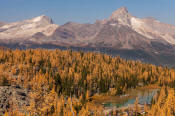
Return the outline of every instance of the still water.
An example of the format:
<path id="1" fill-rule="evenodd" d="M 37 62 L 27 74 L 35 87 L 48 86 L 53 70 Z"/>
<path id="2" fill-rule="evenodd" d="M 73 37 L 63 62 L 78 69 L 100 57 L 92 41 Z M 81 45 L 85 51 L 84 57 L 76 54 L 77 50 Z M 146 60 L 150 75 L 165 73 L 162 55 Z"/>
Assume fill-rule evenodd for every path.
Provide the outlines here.
<path id="1" fill-rule="evenodd" d="M 132 94 L 128 94 L 121 96 L 120 95 L 121 101 L 115 102 L 107 102 L 102 104 L 106 107 L 115 107 L 113 106 L 120 107 L 126 107 L 126 106 L 134 104 L 137 97 L 138 97 L 139 103 L 139 104 L 143 104 L 145 103 L 150 104 L 153 97 L 159 90 L 160 89 L 149 89 L 145 90 L 134 90 L 133 89 Z M 122 97 L 127 97 L 127 99 L 123 100 L 122 101 Z"/>

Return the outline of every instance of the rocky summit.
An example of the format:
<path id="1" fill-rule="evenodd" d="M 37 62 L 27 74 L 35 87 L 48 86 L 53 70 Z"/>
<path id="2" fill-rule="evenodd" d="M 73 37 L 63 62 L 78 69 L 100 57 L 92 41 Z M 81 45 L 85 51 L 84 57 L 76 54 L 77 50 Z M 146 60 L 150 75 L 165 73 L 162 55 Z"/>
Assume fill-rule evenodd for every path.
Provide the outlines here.
<path id="1" fill-rule="evenodd" d="M 126 7 L 122 7 L 117 10 L 113 12 L 109 18 L 102 20 L 98 20 L 93 24 L 84 24 L 69 22 L 63 25 L 59 26 L 53 23 L 52 19 L 44 15 L 34 18 L 27 20 L 11 23 L 2 24 L 0 27 L 0 45 L 5 46 L 11 48 L 18 48 L 22 49 L 31 48 L 47 48 L 51 49 L 58 48 L 66 49 L 69 48 L 77 50 L 81 49 L 87 51 L 98 51 L 104 53 L 115 55 L 119 55 L 124 58 L 137 60 L 138 59 L 142 61 L 160 65 L 175 66 L 172 62 L 174 61 L 175 57 L 175 26 L 168 24 L 163 23 L 159 21 L 152 17 L 144 18 L 139 18 L 129 13 Z"/>

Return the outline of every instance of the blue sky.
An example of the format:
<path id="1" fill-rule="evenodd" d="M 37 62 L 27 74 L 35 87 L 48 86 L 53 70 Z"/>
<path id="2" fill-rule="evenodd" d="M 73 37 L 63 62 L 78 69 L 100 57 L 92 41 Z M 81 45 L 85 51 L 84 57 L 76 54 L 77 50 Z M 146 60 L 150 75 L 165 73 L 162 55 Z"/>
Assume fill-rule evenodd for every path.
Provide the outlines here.
<path id="1" fill-rule="evenodd" d="M 138 17 L 145 17 L 152 16 L 161 21 L 164 22 L 175 25 L 175 0 L 0 0 L 0 21 L 11 22 L 18 21 L 31 18 L 34 17 L 44 14 L 52 18 L 55 23 L 61 25 L 69 21 L 83 23 L 91 23 L 95 22 L 96 19 L 101 19 L 108 18 L 111 14 L 111 13 L 117 9 L 122 6 L 126 6 L 131 14 Z"/>

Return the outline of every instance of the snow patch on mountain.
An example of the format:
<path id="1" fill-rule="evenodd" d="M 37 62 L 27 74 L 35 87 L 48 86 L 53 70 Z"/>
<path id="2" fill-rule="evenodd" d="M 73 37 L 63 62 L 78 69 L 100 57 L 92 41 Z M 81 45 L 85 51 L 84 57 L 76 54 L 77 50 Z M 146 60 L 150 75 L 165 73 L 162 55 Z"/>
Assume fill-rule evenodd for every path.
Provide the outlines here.
<path id="1" fill-rule="evenodd" d="M 21 28 L 22 29 L 24 30 L 34 28 L 37 26 L 34 24 L 28 24 L 26 25 L 22 25 Z"/>
<path id="2" fill-rule="evenodd" d="M 175 37 L 174 39 L 171 35 L 167 34 L 164 34 L 160 36 L 163 38 L 168 42 L 175 45 Z"/>
<path id="3" fill-rule="evenodd" d="M 140 27 L 145 23 L 140 20 L 140 19 L 133 17 L 131 19 L 131 23 L 132 27 L 140 28 Z"/>
<path id="4" fill-rule="evenodd" d="M 119 25 L 116 23 L 112 23 L 109 25 L 114 26 Z"/>
<path id="5" fill-rule="evenodd" d="M 37 17 L 32 20 L 34 23 L 37 22 L 41 21 L 43 17 L 43 15 L 38 17 Z"/>
<path id="6" fill-rule="evenodd" d="M 7 24 L 1 27 L 0 28 L 1 32 L 0 33 L 0 39 L 10 39 L 19 38 L 23 38 L 23 39 L 32 37 L 34 34 L 40 32 L 47 36 L 53 35 L 52 34 L 58 27 L 58 25 L 52 23 L 52 19 L 51 19 L 48 17 L 44 15 L 41 15 L 41 16 L 27 20 L 22 21 L 18 22 L 12 23 Z"/>

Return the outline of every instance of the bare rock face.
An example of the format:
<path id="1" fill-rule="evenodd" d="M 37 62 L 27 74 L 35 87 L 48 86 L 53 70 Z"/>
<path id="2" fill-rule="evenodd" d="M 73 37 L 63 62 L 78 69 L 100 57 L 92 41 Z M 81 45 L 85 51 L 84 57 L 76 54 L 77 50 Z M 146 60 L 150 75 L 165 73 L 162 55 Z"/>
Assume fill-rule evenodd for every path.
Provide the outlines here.
<path id="1" fill-rule="evenodd" d="M 128 11 L 126 7 L 122 7 L 120 8 L 114 12 L 112 14 L 109 19 L 110 20 L 118 21 L 119 23 L 124 24 L 128 24 L 131 22 L 129 21 L 131 16 Z"/>
<path id="2" fill-rule="evenodd" d="M 10 108 L 14 110 L 15 110 L 16 107 L 20 112 L 24 112 L 25 111 L 24 108 L 30 105 L 30 99 L 28 95 L 29 91 L 26 89 L 24 89 L 18 86 L 0 86 L 0 115 L 3 115 L 7 109 L 8 111 L 9 109 Z"/>
<path id="3" fill-rule="evenodd" d="M 67 44 L 73 46 L 78 46 L 76 45 L 82 46 L 87 45 L 95 36 L 103 26 L 104 25 L 100 23 L 102 22 L 97 22 L 94 24 L 82 24 L 70 22 L 68 23 L 67 23 L 62 26 L 61 26 L 55 30 L 55 31 L 49 38 L 53 39 L 57 41 L 62 42 L 65 44 Z"/>

